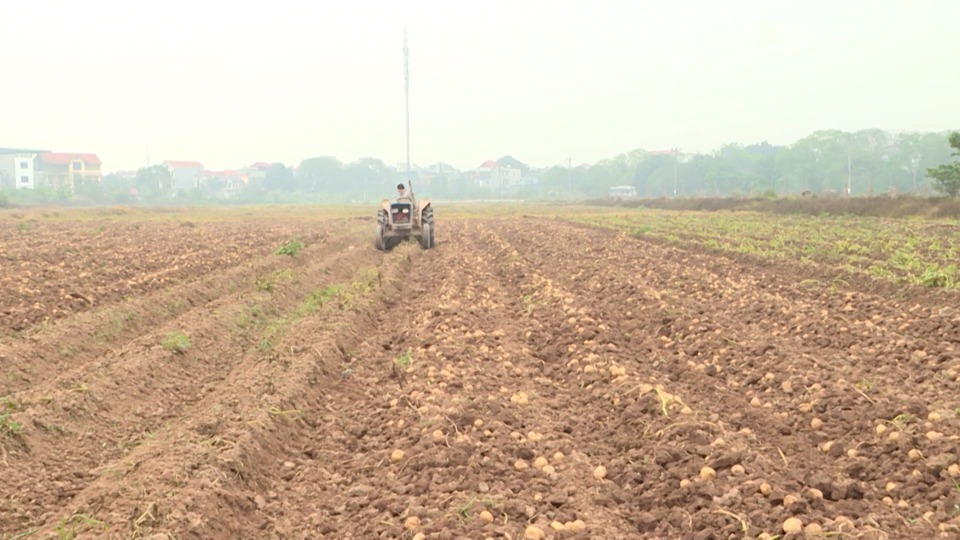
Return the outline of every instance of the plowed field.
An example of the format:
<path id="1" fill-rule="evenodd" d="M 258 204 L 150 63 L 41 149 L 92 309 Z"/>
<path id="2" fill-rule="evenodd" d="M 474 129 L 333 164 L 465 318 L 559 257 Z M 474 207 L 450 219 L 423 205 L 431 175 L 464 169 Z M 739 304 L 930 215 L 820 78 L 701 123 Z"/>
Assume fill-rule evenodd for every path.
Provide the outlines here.
<path id="1" fill-rule="evenodd" d="M 56 221 L 25 230 L 5 223 L 0 309 L 6 326 L 0 350 L 0 538 L 303 539 L 661 538 L 666 539 L 817 538 L 907 539 L 960 537 L 960 304 L 913 289 L 908 301 L 876 293 L 869 283 L 804 280 L 804 269 L 787 261 L 760 261 L 628 236 L 612 230 L 536 216 L 445 217 L 438 213 L 437 248 L 426 252 L 411 242 L 385 254 L 373 249 L 372 219 L 226 218 L 182 225 L 160 220 L 121 220 L 93 234 L 89 222 Z M 292 257 L 274 251 L 292 237 L 306 245 Z"/>

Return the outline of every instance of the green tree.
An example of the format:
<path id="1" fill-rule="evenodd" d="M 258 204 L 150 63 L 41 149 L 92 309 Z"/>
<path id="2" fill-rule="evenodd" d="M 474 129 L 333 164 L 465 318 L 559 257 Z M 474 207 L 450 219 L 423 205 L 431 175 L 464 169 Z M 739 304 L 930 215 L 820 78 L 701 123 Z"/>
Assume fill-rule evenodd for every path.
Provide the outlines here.
<path id="1" fill-rule="evenodd" d="M 167 193 L 171 191 L 173 186 L 173 179 L 169 169 L 162 165 L 156 165 L 139 169 L 134 180 L 134 186 L 141 195 L 149 198 L 154 197 L 162 193 Z"/>
<path id="2" fill-rule="evenodd" d="M 927 175 L 937 181 L 936 189 L 952 197 L 956 197 L 960 196 L 960 162 L 955 162 L 943 164 L 935 168 L 927 169 Z M 948 139 L 950 146 L 957 151 L 951 154 L 954 156 L 960 156 L 960 132 L 952 132 Z"/>
<path id="3" fill-rule="evenodd" d="M 91 202 L 103 202 L 107 200 L 106 191 L 101 181 L 90 179 L 87 179 L 77 182 L 74 189 L 77 196 L 83 200 Z"/>
<path id="4" fill-rule="evenodd" d="M 394 171 L 381 160 L 369 157 L 364 157 L 344 167 L 342 171 L 342 181 L 352 196 L 366 199 L 371 197 L 379 199 L 384 196 L 390 196 L 394 191 L 395 186 L 399 181 Z"/>
<path id="5" fill-rule="evenodd" d="M 342 182 L 343 174 L 343 164 L 333 156 L 323 156 L 305 159 L 301 162 L 298 173 L 298 181 L 301 189 L 305 191 L 335 193 L 344 191 L 344 186 Z"/>
<path id="6" fill-rule="evenodd" d="M 263 185 L 268 190 L 291 192 L 296 190 L 297 184 L 296 179 L 291 169 L 280 163 L 274 163 L 266 170 Z"/>

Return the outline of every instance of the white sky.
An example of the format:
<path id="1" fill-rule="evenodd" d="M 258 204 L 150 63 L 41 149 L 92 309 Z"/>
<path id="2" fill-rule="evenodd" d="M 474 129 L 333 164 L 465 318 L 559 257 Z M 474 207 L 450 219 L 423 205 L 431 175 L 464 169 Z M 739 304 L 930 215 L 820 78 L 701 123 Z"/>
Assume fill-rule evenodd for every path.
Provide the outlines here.
<path id="1" fill-rule="evenodd" d="M 942 130 L 960 128 L 956 35 L 960 0 L 723 0 L 394 1 L 346 0 L 246 2 L 238 1 L 0 0 L 0 103 L 0 145 L 99 154 L 106 171 L 138 168 L 149 160 L 200 160 L 208 169 L 238 168 L 259 160 L 296 164 L 308 157 L 331 154 L 346 162 L 367 155 L 392 163 L 405 162 L 402 27 L 408 25 L 411 60 L 411 144 L 414 163 L 446 162 L 463 169 L 508 154 L 535 166 L 594 161 L 636 148 L 710 151 L 728 142 L 788 144 L 818 129 Z"/>

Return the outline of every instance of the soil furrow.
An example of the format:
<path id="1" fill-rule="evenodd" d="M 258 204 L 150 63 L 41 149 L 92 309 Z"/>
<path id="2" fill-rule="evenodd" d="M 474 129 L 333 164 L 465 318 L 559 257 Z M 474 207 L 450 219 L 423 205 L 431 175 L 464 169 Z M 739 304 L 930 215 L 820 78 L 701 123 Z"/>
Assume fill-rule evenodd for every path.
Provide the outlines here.
<path id="1" fill-rule="evenodd" d="M 332 256 L 318 256 L 329 247 L 322 245 L 301 254 L 308 259 L 271 292 L 259 291 L 251 279 L 242 285 L 246 303 L 229 294 L 207 305 L 195 308 L 140 337 L 115 353 L 83 364 L 59 376 L 8 397 L 9 402 L 15 405 L 23 430 L 6 457 L 4 485 L 0 486 L 0 497 L 8 502 L 19 528 L 50 517 L 38 513 L 45 508 L 62 506 L 104 470 L 114 468 L 114 462 L 152 439 L 163 427 L 177 424 L 203 403 L 201 399 L 230 378 L 237 368 L 238 358 L 253 361 L 272 355 L 274 347 L 282 347 L 283 342 L 264 344 L 264 340 L 282 340 L 285 325 L 296 324 L 294 320 L 284 323 L 284 317 L 309 314 L 304 303 L 318 287 L 350 280 L 357 267 L 356 259 L 345 246 Z M 179 354 L 165 342 L 173 332 L 182 332 L 189 340 L 189 347 Z M 72 449 L 65 457 L 60 450 L 66 445 Z"/>
<path id="2" fill-rule="evenodd" d="M 816 363 L 818 356 L 844 355 L 808 345 L 795 348 L 742 322 L 748 314 L 735 312 L 722 319 L 716 308 L 738 307 L 738 303 L 697 302 L 705 286 L 717 281 L 697 265 L 676 266 L 656 248 L 615 245 L 618 256 L 612 256 L 601 243 L 593 250 L 599 261 L 599 279 L 578 283 L 598 299 L 615 306 L 635 305 L 616 300 L 615 290 L 632 291 L 631 283 L 609 270 L 619 264 L 652 281 L 650 295 L 667 311 L 657 333 L 668 327 L 665 341 L 669 348 L 679 348 L 687 363 L 672 371 L 671 378 L 688 380 L 712 394 L 725 386 L 733 390 L 739 388 L 747 394 L 741 398 L 723 390 L 713 406 L 723 409 L 754 394 L 769 407 L 774 431 L 759 429 L 754 420 L 745 423 L 768 441 L 778 441 L 777 450 L 786 452 L 791 460 L 802 459 L 811 467 L 797 470 L 785 464 L 777 473 L 793 480 L 791 489 L 810 488 L 810 484 L 833 485 L 811 474 L 811 469 L 854 483 L 873 500 L 877 517 L 866 517 L 865 527 L 879 519 L 884 529 L 898 528 L 906 518 L 896 511 L 885 512 L 880 500 L 889 481 L 910 485 L 908 492 L 931 489 L 938 494 L 925 509 L 944 519 L 951 515 L 950 479 L 939 475 L 943 468 L 938 464 L 953 446 L 949 441 L 921 441 L 925 430 L 934 427 L 917 419 L 926 417 L 928 411 L 913 397 L 901 398 L 896 388 L 902 381 L 896 377 L 876 378 L 876 386 L 890 393 L 873 399 L 850 387 L 837 390 L 827 384 L 832 376 L 810 375 L 812 365 L 830 373 L 843 385 L 843 377 L 852 377 L 850 361 L 833 364 Z M 531 234 L 531 228 L 516 227 L 512 233 L 527 256 L 539 246 L 575 245 L 587 242 L 593 231 L 580 229 L 575 235 L 551 230 L 551 245 L 545 235 Z M 913 413 L 912 429 L 897 432 L 904 435 L 895 441 L 876 440 L 872 419 L 881 414 Z M 735 334 L 737 347 L 708 339 L 673 334 L 678 331 L 710 330 L 696 327 L 703 322 L 709 325 L 718 321 L 724 335 Z M 734 369 L 730 362 L 698 358 L 703 351 L 723 352 L 727 348 L 751 359 Z M 582 277 L 582 261 L 550 265 L 554 279 Z M 915 445 L 934 458 L 922 466 L 907 460 L 907 454 Z M 748 287 L 745 302 L 751 310 L 765 298 Z M 827 503 L 827 510 L 852 514 L 855 505 Z M 790 423 L 783 422 L 792 409 L 812 413 Z M 765 346 L 772 342 L 785 349 L 777 356 L 763 354 Z M 657 294 L 676 284 L 674 279 L 682 281 L 684 287 L 672 296 Z M 878 460 L 888 465 L 882 473 L 864 465 Z M 559 250 L 547 254 L 551 260 L 562 261 Z M 782 311 L 773 306 L 768 311 L 773 318 Z M 823 422 L 818 428 L 802 424 L 806 422 Z M 625 314 L 636 316 L 641 307 Z M 854 511 L 863 513 L 862 503 Z M 918 532 L 928 524 L 917 524 Z"/>
<path id="3" fill-rule="evenodd" d="M 543 218 L 443 219 L 435 250 L 407 243 L 386 254 L 373 249 L 368 219 L 321 226 L 337 240 L 305 249 L 296 259 L 258 261 L 219 275 L 177 290 L 198 295 L 192 305 L 131 324 L 114 341 L 88 346 L 70 361 L 47 357 L 32 376 L 19 357 L 12 404 L 0 401 L 23 428 L 14 433 L 0 416 L 1 538 L 37 530 L 28 536 L 157 540 L 223 538 L 306 539 L 499 539 L 674 538 L 688 540 L 763 538 L 947 538 L 960 533 L 960 415 L 956 313 L 917 292 L 909 302 L 805 276 L 808 269 L 651 242 L 602 229 Z M 76 335 L 106 321 L 89 310 L 39 332 L 47 344 L 13 344 L 22 353 L 53 350 L 55 335 Z M 177 355 L 158 343 L 177 327 L 189 332 L 192 346 Z M 209 246 L 187 246 L 181 256 L 210 258 Z M 209 229 L 249 234 L 248 223 Z M 140 275 L 167 271 L 162 267 L 137 267 Z M 139 297 L 132 302 L 145 313 L 151 298 Z M 798 520 L 805 533 L 784 533 Z M 122 314 L 120 303 L 101 314 Z"/>

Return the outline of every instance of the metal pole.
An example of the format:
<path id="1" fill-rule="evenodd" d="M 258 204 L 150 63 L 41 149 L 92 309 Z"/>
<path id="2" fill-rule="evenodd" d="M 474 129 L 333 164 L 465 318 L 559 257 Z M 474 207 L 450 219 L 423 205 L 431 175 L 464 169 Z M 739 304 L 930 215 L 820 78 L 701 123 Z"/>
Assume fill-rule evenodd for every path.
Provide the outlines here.
<path id="1" fill-rule="evenodd" d="M 849 196 L 851 195 L 852 181 L 852 155 L 851 157 L 852 136 L 848 134 L 848 151 L 847 170 L 848 174 L 847 176 L 846 195 Z"/>
<path id="2" fill-rule="evenodd" d="M 403 49 L 404 61 L 404 72 L 406 119 L 406 167 L 407 179 L 409 183 L 411 171 L 410 148 L 410 129 L 409 106 L 409 63 L 408 59 L 409 53 L 407 37 L 407 29 L 404 25 L 404 45 Z"/>
<path id="3" fill-rule="evenodd" d="M 674 176 L 674 198 L 676 198 L 678 193 L 678 148 L 674 148 L 675 163 Z"/>

